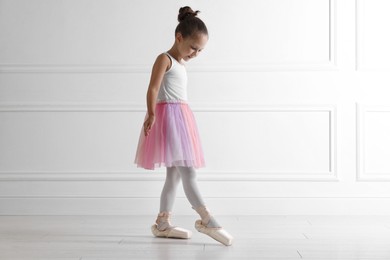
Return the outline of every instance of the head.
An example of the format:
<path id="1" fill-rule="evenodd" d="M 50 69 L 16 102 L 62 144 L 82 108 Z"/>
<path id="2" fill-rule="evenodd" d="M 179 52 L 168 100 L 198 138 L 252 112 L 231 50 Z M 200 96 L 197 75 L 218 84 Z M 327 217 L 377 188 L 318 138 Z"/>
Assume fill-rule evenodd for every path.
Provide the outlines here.
<path id="1" fill-rule="evenodd" d="M 202 20 L 196 17 L 199 11 L 194 11 L 189 7 L 188 6 L 180 8 L 178 18 L 179 23 L 175 31 L 175 43 L 177 46 L 178 50 L 185 61 L 195 57 L 203 50 L 208 40 L 208 31 L 206 26 Z"/>

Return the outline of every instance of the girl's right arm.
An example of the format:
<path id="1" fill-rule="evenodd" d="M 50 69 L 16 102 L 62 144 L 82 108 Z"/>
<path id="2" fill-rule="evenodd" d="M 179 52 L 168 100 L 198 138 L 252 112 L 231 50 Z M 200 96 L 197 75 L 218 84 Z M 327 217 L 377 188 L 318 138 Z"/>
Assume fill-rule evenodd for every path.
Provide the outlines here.
<path id="1" fill-rule="evenodd" d="M 157 58 L 153 66 L 151 77 L 147 93 L 147 108 L 148 116 L 144 123 L 144 133 L 146 137 L 148 135 L 155 121 L 155 110 L 157 97 L 162 80 L 165 73 L 170 66 L 170 59 L 164 54 L 160 54 Z"/>

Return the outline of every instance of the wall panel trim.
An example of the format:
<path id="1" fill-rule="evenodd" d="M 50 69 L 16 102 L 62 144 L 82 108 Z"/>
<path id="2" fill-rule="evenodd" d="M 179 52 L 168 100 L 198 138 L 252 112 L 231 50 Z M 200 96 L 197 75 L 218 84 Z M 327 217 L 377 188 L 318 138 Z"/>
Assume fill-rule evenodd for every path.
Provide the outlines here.
<path id="1" fill-rule="evenodd" d="M 103 65 L 97 65 L 85 64 L 77 65 L 55 64 L 51 65 L 41 64 L 0 64 L 0 74 L 13 73 L 26 73 L 41 74 L 58 73 L 65 74 L 112 73 L 121 73 L 125 74 L 144 73 L 150 73 L 152 64 L 147 65 L 143 64 L 137 65 L 113 65 L 109 64 Z M 235 62 L 227 62 L 224 64 L 219 65 L 210 63 L 202 65 L 187 65 L 187 70 L 189 73 L 194 72 L 256 72 L 279 71 L 336 71 L 337 69 L 334 59 L 334 50 L 328 55 L 333 56 L 331 60 L 325 62 L 303 63 L 295 63 L 285 64 L 279 63 L 271 64 L 249 64 L 239 64 Z"/>
<path id="2" fill-rule="evenodd" d="M 146 112 L 146 105 L 143 103 L 132 103 L 110 102 L 11 102 L 0 102 L 0 112 L 56 112 L 60 111 L 69 112 L 111 112 Z M 335 113 L 336 109 L 336 105 L 330 104 L 292 104 L 270 105 L 266 105 L 251 103 L 206 103 L 188 102 L 193 111 L 202 112 L 285 112 L 330 112 Z"/>
<path id="3" fill-rule="evenodd" d="M 283 197 L 279 198 L 273 197 L 266 197 L 262 198 L 207 198 L 208 205 L 216 215 L 229 215 L 233 216 L 242 215 L 390 215 L 390 208 L 383 205 L 389 205 L 390 202 L 388 197 L 354 197 L 332 197 L 326 198 Z M 159 198 L 54 198 L 0 198 L 0 215 L 147 215 L 154 216 L 159 203 Z M 177 198 L 175 204 L 175 212 L 179 215 L 189 215 L 194 216 L 194 212 L 191 207 L 186 198 Z M 136 207 L 133 205 L 142 205 L 142 207 Z"/>
<path id="4" fill-rule="evenodd" d="M 227 61 L 222 64 L 211 62 L 204 64 L 200 64 L 188 65 L 188 72 L 247 72 L 270 71 L 320 71 L 337 70 L 336 59 L 336 4 L 337 0 L 328 0 L 329 12 L 329 33 L 328 42 L 329 46 L 328 53 L 328 61 L 300 62 L 265 62 L 247 63 L 243 64 L 232 61 Z M 42 64 L 26 63 L 4 64 L 0 64 L 0 74 L 3 73 L 150 73 L 152 64 L 65 64 Z"/>
<path id="5" fill-rule="evenodd" d="M 0 172 L 0 181 L 161 181 L 165 179 L 165 174 L 161 171 L 157 170 L 153 172 L 137 171 L 131 171 L 125 172 L 121 171 L 103 172 L 94 171 L 66 172 L 55 171 L 45 172 L 31 172 L 33 171 L 16 172 L 4 171 Z M 334 172 L 304 173 L 265 172 L 234 172 L 216 171 L 198 170 L 198 177 L 199 181 L 275 181 L 286 181 L 291 182 L 295 181 L 304 182 L 335 182 L 339 181 L 335 173 Z"/>
<path id="6" fill-rule="evenodd" d="M 365 138 L 365 114 L 371 112 L 390 113 L 390 105 L 369 105 L 356 103 L 356 123 L 357 121 L 356 132 L 357 139 L 356 141 L 357 145 L 356 156 L 356 167 L 357 171 L 356 180 L 366 182 L 377 182 L 390 181 L 390 173 L 383 173 L 367 172 L 365 169 L 365 144 L 364 146 Z"/>
<path id="7" fill-rule="evenodd" d="M 193 111 L 198 113 L 207 112 L 294 112 L 325 112 L 329 113 L 329 152 L 329 171 L 323 172 L 260 172 L 256 171 L 252 172 L 235 172 L 199 170 L 200 176 L 200 180 L 213 181 L 310 181 L 339 181 L 337 174 L 336 151 L 336 106 L 332 105 L 271 105 L 273 106 L 261 105 L 239 104 L 196 104 L 192 105 Z M 75 172 L 60 172 L 56 171 L 46 172 L 32 172 L 28 171 L 20 172 L 12 172 L 6 171 L 0 172 L 0 181 L 22 181 L 26 180 L 31 181 L 35 180 L 44 181 L 91 181 L 100 180 L 104 181 L 117 180 L 129 180 L 134 181 L 153 180 L 160 180 L 164 177 L 160 175 L 149 174 L 142 171 L 110 172 L 84 171 L 80 172 L 76 170 Z M 57 103 L 48 104 L 43 103 L 37 104 L 17 103 L 9 104 L 0 104 L 0 113 L 9 112 L 23 113 L 34 112 L 141 112 L 146 111 L 145 106 L 136 104 L 96 103 Z"/>

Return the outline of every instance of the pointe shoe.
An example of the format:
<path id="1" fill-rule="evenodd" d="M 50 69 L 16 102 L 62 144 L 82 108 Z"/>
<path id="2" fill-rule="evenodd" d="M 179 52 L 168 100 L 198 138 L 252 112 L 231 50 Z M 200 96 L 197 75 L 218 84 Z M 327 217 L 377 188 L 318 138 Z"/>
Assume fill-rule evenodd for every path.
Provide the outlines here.
<path id="1" fill-rule="evenodd" d="M 199 214 L 201 216 L 202 220 L 198 220 L 195 222 L 195 226 L 196 230 L 209 236 L 215 240 L 225 245 L 225 246 L 229 246 L 232 245 L 233 241 L 233 236 L 232 236 L 225 230 L 221 227 L 207 227 L 207 225 L 212 217 L 210 213 L 206 207 L 202 206 L 196 209 L 195 209 Z"/>
<path id="2" fill-rule="evenodd" d="M 171 213 L 169 212 L 162 212 L 158 214 L 158 219 L 157 217 L 156 224 L 151 225 L 151 230 L 154 236 L 158 237 L 171 238 L 187 239 L 191 238 L 192 234 L 192 232 L 188 230 L 178 227 L 172 226 L 170 223 L 170 217 Z M 161 225 L 160 229 L 157 228 L 160 223 Z"/>
<path id="3" fill-rule="evenodd" d="M 157 230 L 157 224 L 153 224 L 151 228 L 152 232 L 155 237 L 175 238 L 183 239 L 187 239 L 191 238 L 192 234 L 192 232 L 188 230 L 178 227 L 174 227 L 168 228 L 162 231 L 161 232 L 158 228 Z"/>

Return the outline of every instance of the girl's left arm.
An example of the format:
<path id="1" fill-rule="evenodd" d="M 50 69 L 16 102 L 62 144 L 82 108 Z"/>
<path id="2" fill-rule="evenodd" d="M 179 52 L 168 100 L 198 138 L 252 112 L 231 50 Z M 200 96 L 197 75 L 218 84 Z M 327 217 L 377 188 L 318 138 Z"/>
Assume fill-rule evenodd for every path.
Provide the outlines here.
<path id="1" fill-rule="evenodd" d="M 148 135 L 154 123 L 155 119 L 155 109 L 158 92 L 163 78 L 166 71 L 170 65 L 170 61 L 166 54 L 160 54 L 157 58 L 153 66 L 151 77 L 147 93 L 147 103 L 148 117 L 144 123 L 144 132 L 146 137 Z"/>

